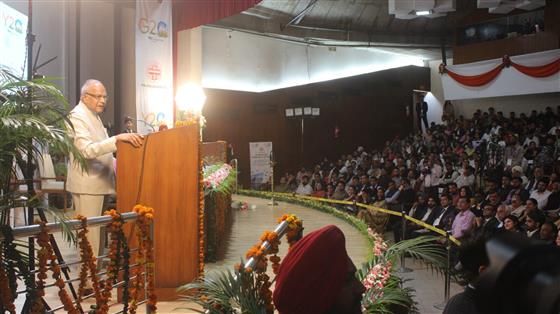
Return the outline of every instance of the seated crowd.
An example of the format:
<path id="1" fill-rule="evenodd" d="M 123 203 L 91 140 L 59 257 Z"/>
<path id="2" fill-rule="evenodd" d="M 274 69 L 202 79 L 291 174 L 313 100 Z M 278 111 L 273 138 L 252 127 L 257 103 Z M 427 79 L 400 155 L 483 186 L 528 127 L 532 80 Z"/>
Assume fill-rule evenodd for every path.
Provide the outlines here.
<path id="1" fill-rule="evenodd" d="M 303 168 L 296 174 L 285 174 L 275 187 L 275 191 L 369 204 L 383 208 L 406 212 L 410 216 L 450 232 L 454 237 L 461 239 L 478 230 L 518 232 L 525 234 L 529 237 L 560 245 L 560 237 L 558 233 L 560 202 L 560 105 L 555 113 L 550 107 L 539 113 L 533 111 L 530 115 L 511 113 L 507 117 L 491 108 L 486 112 L 476 111 L 469 120 L 461 116 L 455 119 L 448 119 L 442 124 L 433 124 L 422 134 L 415 134 L 404 138 L 396 137 L 386 142 L 382 150 L 368 151 L 362 147 L 334 161 L 325 159 L 311 170 Z M 378 231 L 383 231 L 389 219 L 388 215 L 372 210 L 361 209 L 354 206 L 340 207 L 357 215 Z M 415 224 L 409 222 L 404 233 L 408 237 L 428 232 Z M 400 228 L 400 223 L 393 223 L 393 227 Z M 394 234 L 399 238 L 400 231 Z"/>

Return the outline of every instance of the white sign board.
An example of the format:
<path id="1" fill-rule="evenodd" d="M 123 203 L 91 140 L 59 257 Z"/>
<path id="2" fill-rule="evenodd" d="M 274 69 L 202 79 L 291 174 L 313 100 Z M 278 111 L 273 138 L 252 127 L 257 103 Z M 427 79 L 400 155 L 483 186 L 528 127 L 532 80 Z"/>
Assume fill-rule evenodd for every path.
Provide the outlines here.
<path id="1" fill-rule="evenodd" d="M 270 182 L 271 170 L 270 162 L 270 158 L 272 150 L 272 142 L 250 142 L 250 163 L 251 183 L 251 187 L 258 188 L 261 184 L 265 183 Z"/>

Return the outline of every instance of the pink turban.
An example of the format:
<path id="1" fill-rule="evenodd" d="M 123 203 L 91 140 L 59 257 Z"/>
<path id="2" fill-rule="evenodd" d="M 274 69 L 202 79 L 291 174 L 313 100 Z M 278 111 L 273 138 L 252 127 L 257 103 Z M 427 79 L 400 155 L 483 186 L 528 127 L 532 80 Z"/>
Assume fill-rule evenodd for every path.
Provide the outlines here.
<path id="1" fill-rule="evenodd" d="M 331 225 L 310 233 L 295 244 L 290 250 L 280 265 L 275 287 L 273 298 L 275 306 L 281 314 L 322 314 L 332 307 L 347 277 L 348 257 L 345 246 L 345 237 L 341 230 L 335 226 Z"/>

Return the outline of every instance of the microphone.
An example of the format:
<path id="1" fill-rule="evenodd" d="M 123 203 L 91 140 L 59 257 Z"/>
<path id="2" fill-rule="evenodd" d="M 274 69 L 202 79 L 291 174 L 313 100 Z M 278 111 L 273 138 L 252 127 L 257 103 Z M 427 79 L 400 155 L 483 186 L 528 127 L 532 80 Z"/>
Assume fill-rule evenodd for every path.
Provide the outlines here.
<path id="1" fill-rule="evenodd" d="M 133 118 L 130 116 L 125 116 L 125 120 L 130 120 L 143 123 L 146 126 L 151 128 L 152 133 L 155 132 L 156 132 L 154 126 L 153 126 L 145 121 L 143 120 Z"/>

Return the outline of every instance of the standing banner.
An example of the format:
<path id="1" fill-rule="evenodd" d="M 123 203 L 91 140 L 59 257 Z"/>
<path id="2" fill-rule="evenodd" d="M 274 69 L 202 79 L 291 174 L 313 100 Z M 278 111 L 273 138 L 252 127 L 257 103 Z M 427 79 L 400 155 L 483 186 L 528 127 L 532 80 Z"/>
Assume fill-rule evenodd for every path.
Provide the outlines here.
<path id="1" fill-rule="evenodd" d="M 258 188 L 261 184 L 269 182 L 271 174 L 270 158 L 272 150 L 272 142 L 250 142 L 250 161 L 251 183 L 252 188 Z"/>
<path id="2" fill-rule="evenodd" d="M 28 21 L 27 16 L 14 9 L 0 1 L 0 66 L 6 68 L 14 75 L 20 78 L 25 78 L 26 68 L 25 64 L 27 55 L 26 44 L 26 33 Z"/>
<path id="3" fill-rule="evenodd" d="M 170 0 L 144 0 L 136 2 L 136 30 L 135 34 L 136 58 L 136 110 L 138 122 L 137 131 L 143 134 L 152 132 L 157 129 L 160 125 L 165 124 L 169 127 L 173 127 L 173 75 L 172 52 L 172 4 Z"/>

